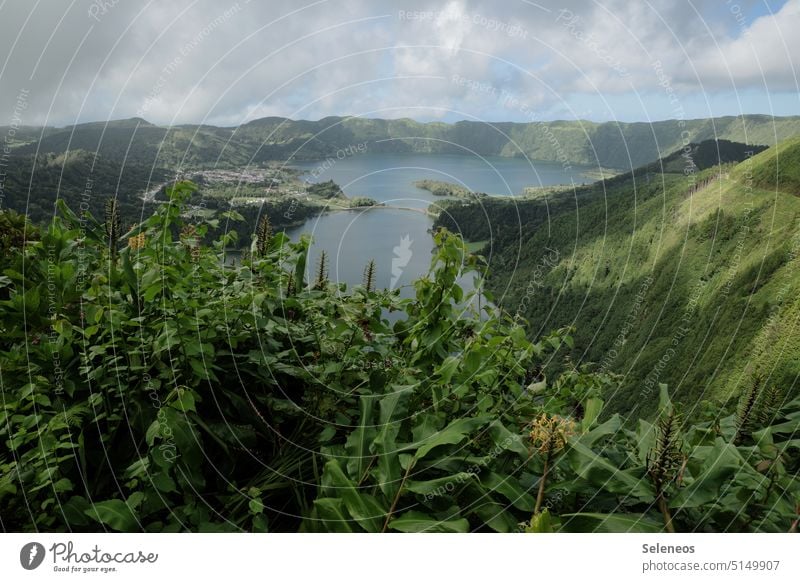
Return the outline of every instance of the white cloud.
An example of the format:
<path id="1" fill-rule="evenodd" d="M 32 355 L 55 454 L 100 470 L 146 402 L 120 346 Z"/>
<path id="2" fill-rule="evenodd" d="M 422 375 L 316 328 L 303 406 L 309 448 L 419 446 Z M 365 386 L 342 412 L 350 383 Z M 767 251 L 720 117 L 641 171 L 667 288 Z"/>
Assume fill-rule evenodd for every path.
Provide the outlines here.
<path id="1" fill-rule="evenodd" d="M 705 84 L 722 85 L 727 84 L 736 88 L 744 88 L 752 86 L 766 86 L 769 90 L 798 91 L 797 75 L 800 71 L 794 58 L 800 55 L 800 0 L 789 0 L 777 13 L 763 16 L 743 28 L 738 37 L 721 39 L 718 48 L 709 50 L 698 57 L 696 63 L 699 75 Z"/>
<path id="2" fill-rule="evenodd" d="M 499 104 L 496 92 L 477 90 L 452 82 L 454 75 L 475 80 L 518 97 L 528 107 L 569 113 L 575 102 L 636 99 L 635 94 L 661 92 L 652 64 L 657 58 L 679 93 L 695 101 L 705 93 L 758 90 L 797 91 L 792 59 L 800 50 L 800 0 L 790 0 L 775 14 L 749 19 L 757 0 L 738 0 L 740 15 L 720 0 L 597 0 L 559 0 L 496 2 L 489 0 L 408 0 L 401 3 L 384 0 L 307 0 L 299 7 L 295 0 L 261 2 L 204 0 L 143 4 L 118 1 L 78 0 L 70 5 L 57 0 L 42 0 L 38 3 L 6 2 L 0 10 L 0 55 L 9 55 L 0 73 L 0 126 L 10 117 L 20 88 L 30 90 L 25 123 L 65 124 L 78 120 L 130 117 L 139 113 L 157 123 L 211 122 L 230 125 L 265 114 L 315 118 L 327 115 L 383 112 L 380 116 L 524 118 L 519 108 Z"/>

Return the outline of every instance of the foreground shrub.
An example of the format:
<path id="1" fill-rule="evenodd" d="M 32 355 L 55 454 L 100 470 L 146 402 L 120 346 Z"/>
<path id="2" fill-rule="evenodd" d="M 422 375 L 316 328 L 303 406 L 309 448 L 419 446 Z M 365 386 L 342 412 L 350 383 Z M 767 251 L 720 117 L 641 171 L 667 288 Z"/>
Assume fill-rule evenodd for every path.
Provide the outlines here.
<path id="1" fill-rule="evenodd" d="M 210 220 L 188 221 L 184 206 L 192 185 L 180 182 L 155 215 L 123 234 L 111 203 L 104 224 L 65 208 L 37 240 L 4 257 L 0 309 L 0 526 L 8 531 L 447 531 L 786 531 L 797 521 L 799 402 L 775 402 L 769 413 L 747 419 L 747 432 L 734 415 L 687 427 L 663 389 L 659 418 L 628 426 L 619 416 L 603 417 L 603 393 L 615 387 L 613 378 L 574 367 L 553 382 L 537 372 L 571 340 L 566 329 L 531 342 L 518 322 L 457 285 L 457 278 L 471 272 L 480 279 L 482 266 L 457 236 L 439 230 L 429 275 L 415 282 L 413 299 L 374 289 L 375 264 L 365 269 L 365 285 L 348 288 L 328 282 L 324 263 L 309 282 L 306 261 L 309 240 L 294 243 L 262 223 L 246 258 L 235 265 L 224 256 L 237 235 L 229 231 L 208 244 L 221 219 L 236 221 L 235 211 Z"/>

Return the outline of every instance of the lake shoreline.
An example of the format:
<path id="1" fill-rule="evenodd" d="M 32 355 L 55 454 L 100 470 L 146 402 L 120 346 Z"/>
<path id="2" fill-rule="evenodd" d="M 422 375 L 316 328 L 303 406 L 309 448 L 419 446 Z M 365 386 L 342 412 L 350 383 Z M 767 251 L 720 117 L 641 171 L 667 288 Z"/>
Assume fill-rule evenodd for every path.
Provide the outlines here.
<path id="1" fill-rule="evenodd" d="M 451 204 L 466 203 L 470 198 L 437 196 L 414 185 L 421 181 L 431 186 L 441 182 L 455 183 L 472 192 L 487 192 L 486 200 L 522 200 L 524 188 L 534 184 L 550 187 L 584 181 L 579 173 L 590 168 L 565 168 L 559 163 L 534 163 L 512 158 L 477 158 L 468 156 L 397 154 L 355 154 L 319 170 L 319 163 L 309 162 L 291 164 L 306 184 L 334 182 L 347 197 L 318 201 L 314 214 L 295 227 L 285 228 L 287 235 L 295 241 L 302 235 L 310 235 L 313 241 L 309 253 L 308 265 L 311 269 L 319 263 L 321 252 L 325 251 L 331 280 L 352 285 L 362 282 L 364 266 L 373 259 L 377 267 L 376 286 L 388 288 L 402 288 L 429 271 L 433 240 L 430 233 L 437 216 Z M 347 207 L 347 199 L 368 198 L 377 201 L 375 205 Z M 472 244 L 473 252 L 486 245 Z M 402 293 L 411 295 L 411 290 L 405 288 Z"/>

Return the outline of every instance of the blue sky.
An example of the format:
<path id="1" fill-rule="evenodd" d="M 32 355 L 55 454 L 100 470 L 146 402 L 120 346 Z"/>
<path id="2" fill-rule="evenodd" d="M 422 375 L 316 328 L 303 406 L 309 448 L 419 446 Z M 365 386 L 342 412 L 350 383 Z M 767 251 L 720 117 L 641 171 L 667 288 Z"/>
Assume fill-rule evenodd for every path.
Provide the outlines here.
<path id="1" fill-rule="evenodd" d="M 558 119 L 647 121 L 678 117 L 693 118 L 754 113 L 782 116 L 800 114 L 800 95 L 793 56 L 800 54 L 800 0 L 506 0 L 502 2 L 487 0 L 301 0 L 179 0 L 171 3 L 36 0 L 0 3 L 0 55 L 7 56 L 0 69 L 0 126 L 8 123 L 21 90 L 27 91 L 24 123 L 57 125 L 138 116 L 160 124 L 199 123 L 234 125 L 268 115 L 313 119 L 333 115 L 453 121 L 463 119 L 524 121 Z"/>
<path id="2" fill-rule="evenodd" d="M 727 2 L 727 0 L 721 0 L 720 2 L 711 4 L 703 7 L 703 13 L 709 18 L 727 18 L 727 14 L 730 14 L 733 6 L 738 4 L 745 19 L 751 22 L 759 17 L 776 13 L 786 4 L 786 0 L 767 0 L 748 4 L 735 2 Z M 729 33 L 733 35 L 737 35 L 738 27 L 735 19 L 730 20 Z"/>

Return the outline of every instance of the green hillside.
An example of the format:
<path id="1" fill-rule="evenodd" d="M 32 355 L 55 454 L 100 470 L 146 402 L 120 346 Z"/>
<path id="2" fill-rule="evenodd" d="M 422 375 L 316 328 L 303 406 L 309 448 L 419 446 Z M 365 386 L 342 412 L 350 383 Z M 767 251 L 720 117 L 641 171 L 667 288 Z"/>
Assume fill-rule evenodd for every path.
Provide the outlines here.
<path id="1" fill-rule="evenodd" d="M 744 164 L 734 172 L 740 182 L 751 183 L 755 187 L 763 189 L 783 192 L 800 196 L 800 138 L 793 138 L 784 141 L 753 158 L 751 165 Z"/>
<path id="2" fill-rule="evenodd" d="M 120 211 L 128 225 L 141 220 L 142 204 L 139 195 L 166 179 L 168 173 L 162 168 L 134 162 L 121 164 L 86 150 L 71 148 L 68 153 L 16 154 L 10 158 L 12 162 L 4 169 L 3 184 L 4 199 L 3 206 L 25 214 L 37 224 L 49 222 L 55 212 L 55 201 L 61 199 L 74 208 L 82 208 L 98 215 L 102 214 L 103 206 L 108 197 L 117 197 Z"/>
<path id="3" fill-rule="evenodd" d="M 337 149 L 355 143 L 367 142 L 370 151 L 495 155 L 513 157 L 525 156 L 535 159 L 622 169 L 631 169 L 654 161 L 681 148 L 687 139 L 696 143 L 715 138 L 750 144 L 774 145 L 776 141 L 800 134 L 800 117 L 775 118 L 761 115 L 679 121 L 671 120 L 648 123 L 598 123 L 583 121 L 559 121 L 535 123 L 490 123 L 463 121 L 453 124 L 437 123 L 421 123 L 406 119 L 392 120 L 329 117 L 318 121 L 296 121 L 273 117 L 250 122 L 235 130 L 237 141 L 248 143 L 255 140 L 262 140 L 264 151 L 279 147 L 282 153 L 293 153 L 299 157 L 309 157 L 323 152 L 332 153 Z"/>
<path id="4" fill-rule="evenodd" d="M 457 284 L 461 276 L 481 278 L 483 262 L 445 229 L 435 233 L 429 273 L 414 282 L 412 298 L 375 288 L 376 263 L 366 265 L 364 284 L 350 287 L 330 281 L 322 258 L 311 281 L 304 280 L 310 240 L 295 242 L 261 224 L 250 254 L 232 265 L 224 257 L 233 233 L 221 232 L 220 218 L 237 221 L 235 213 L 197 219 L 184 211 L 195 186 L 182 181 L 166 191 L 170 201 L 124 236 L 113 208 L 102 223 L 82 219 L 63 204 L 49 227 L 30 234 L 21 216 L 0 210 L 0 224 L 16 233 L 0 242 L 0 532 L 119 532 L 787 532 L 796 523 L 800 460 L 796 435 L 800 399 L 774 398 L 774 382 L 761 383 L 735 415 L 712 408 L 690 420 L 661 386 L 649 396 L 659 407 L 629 430 L 620 414 L 604 414 L 605 398 L 613 398 L 619 382 L 611 375 L 572 368 L 542 378 L 543 367 L 559 351 L 578 344 L 567 330 L 528 333 L 510 314 L 484 304 Z M 701 238 L 712 211 L 704 208 L 698 220 L 686 215 L 686 199 L 671 202 L 676 221 Z M 592 279 L 588 239 L 575 268 L 576 285 Z M 648 257 L 632 258 L 632 279 L 648 274 Z M 723 185 L 729 204 L 741 196 L 738 183 Z M 77 224 L 84 223 L 86 236 L 76 241 Z M 672 234 L 663 236 L 666 249 L 676 244 Z M 403 312 L 404 318 L 388 321 L 387 312 Z"/>
<path id="5" fill-rule="evenodd" d="M 205 126 L 191 126 L 166 128 L 153 125 L 142 119 L 118 120 L 120 121 L 86 123 L 48 132 L 42 138 L 18 147 L 15 152 L 19 154 L 61 154 L 73 150 L 83 150 L 97 154 L 109 161 L 120 164 L 136 164 L 160 168 L 212 167 L 238 165 L 245 165 L 249 162 L 252 147 L 243 148 L 231 140 L 231 131 Z"/>
<path id="6" fill-rule="evenodd" d="M 759 178 L 773 170 L 777 158 L 783 168 L 791 168 L 800 147 L 795 140 L 733 165 L 716 166 L 689 177 L 678 171 L 655 174 L 642 170 L 547 201 L 502 201 L 449 209 L 453 223 L 474 240 L 485 239 L 490 229 L 494 236 L 486 255 L 491 257 L 490 287 L 501 305 L 528 318 L 532 332 L 568 325 L 576 326 L 576 348 L 568 354 L 576 362 L 595 362 L 601 369 L 622 374 L 621 388 L 610 398 L 612 408 L 641 414 L 654 410 L 659 383 L 667 383 L 677 399 L 685 403 L 693 414 L 699 413 L 702 400 L 730 406 L 756 377 L 766 376 L 776 380 L 786 392 L 794 391 L 800 357 L 800 329 L 796 328 L 800 285 L 797 255 L 800 248 L 800 197 L 763 186 Z"/>
<path id="7" fill-rule="evenodd" d="M 62 153 L 67 149 L 98 151 L 110 160 L 134 162 L 165 167 L 233 166 L 266 160 L 317 159 L 336 154 L 337 150 L 364 142 L 369 152 L 474 154 L 519 157 L 628 170 L 654 161 L 681 148 L 687 139 L 694 142 L 716 139 L 752 144 L 774 145 L 776 141 L 800 134 L 800 117 L 775 118 L 761 115 L 680 121 L 670 120 L 651 123 L 598 123 L 583 121 L 559 121 L 535 123 L 491 123 L 463 121 L 452 124 L 438 122 L 422 123 L 407 119 L 394 120 L 330 117 L 316 121 L 296 120 L 274 117 L 259 119 L 234 128 L 223 128 L 206 125 L 187 125 L 163 128 L 139 119 L 83 124 L 56 130 L 48 128 L 41 140 L 32 140 L 19 150 L 25 153 Z"/>
<path id="8" fill-rule="evenodd" d="M 719 165 L 738 162 L 768 149 L 765 145 L 752 145 L 720 139 L 716 140 L 710 139 L 699 143 L 692 143 L 646 166 L 647 172 L 684 173 L 688 169 L 703 170 Z"/>

